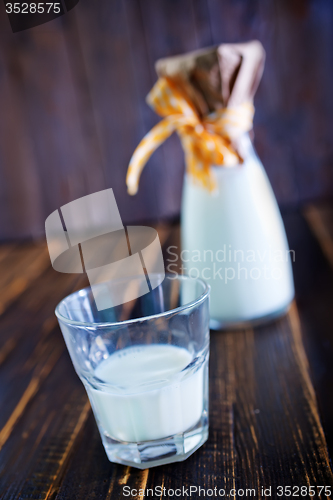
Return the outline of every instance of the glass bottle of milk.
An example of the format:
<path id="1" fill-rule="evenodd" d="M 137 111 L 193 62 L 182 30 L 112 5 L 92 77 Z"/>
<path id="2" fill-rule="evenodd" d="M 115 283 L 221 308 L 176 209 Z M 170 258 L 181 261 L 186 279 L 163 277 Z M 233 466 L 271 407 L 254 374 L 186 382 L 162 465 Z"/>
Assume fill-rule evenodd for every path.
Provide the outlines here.
<path id="1" fill-rule="evenodd" d="M 184 273 L 194 277 L 199 276 L 208 282 L 211 287 L 210 312 L 212 328 L 223 328 L 237 326 L 248 323 L 256 323 L 283 314 L 288 308 L 294 296 L 294 290 L 291 264 L 294 254 L 289 249 L 283 224 L 276 200 L 263 166 L 256 154 L 248 134 L 241 138 L 244 162 L 232 167 L 212 167 L 217 186 L 216 192 L 210 192 L 199 184 L 194 182 L 189 174 L 185 175 L 181 216 L 182 262 Z"/>

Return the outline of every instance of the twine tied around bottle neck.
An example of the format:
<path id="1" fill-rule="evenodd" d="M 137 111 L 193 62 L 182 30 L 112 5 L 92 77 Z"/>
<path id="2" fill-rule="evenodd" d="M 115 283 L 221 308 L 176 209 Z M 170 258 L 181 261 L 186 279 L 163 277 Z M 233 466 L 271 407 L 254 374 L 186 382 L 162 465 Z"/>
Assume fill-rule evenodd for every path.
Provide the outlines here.
<path id="1" fill-rule="evenodd" d="M 243 162 L 243 160 L 233 145 L 236 139 L 252 129 L 254 112 L 253 102 L 246 102 L 238 106 L 222 108 L 201 118 L 190 100 L 177 86 L 170 78 L 160 77 L 148 95 L 147 102 L 159 115 L 165 118 L 152 128 L 141 141 L 135 150 L 129 164 L 126 178 L 126 182 L 129 194 L 133 195 L 137 193 L 140 175 L 146 163 L 152 154 L 174 131 L 178 132 L 185 155 L 186 169 L 193 179 L 206 188 L 211 191 L 215 189 L 215 180 L 210 167 L 213 165 L 230 167 Z"/>

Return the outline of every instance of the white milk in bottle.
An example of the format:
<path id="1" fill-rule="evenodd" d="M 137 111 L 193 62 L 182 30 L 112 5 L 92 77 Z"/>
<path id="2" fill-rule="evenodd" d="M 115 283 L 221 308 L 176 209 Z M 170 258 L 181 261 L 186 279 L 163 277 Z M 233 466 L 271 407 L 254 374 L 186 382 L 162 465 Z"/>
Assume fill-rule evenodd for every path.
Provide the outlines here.
<path id="1" fill-rule="evenodd" d="M 182 210 L 182 262 L 189 276 L 200 276 L 211 285 L 210 308 L 212 327 L 231 326 L 239 323 L 257 320 L 280 314 L 287 309 L 294 295 L 294 290 L 291 266 L 291 257 L 293 253 L 289 251 L 282 219 L 271 187 L 263 167 L 254 151 L 252 144 L 248 136 L 244 136 L 243 141 L 245 162 L 229 168 L 219 167 L 212 167 L 217 183 L 217 190 L 213 193 L 193 182 L 190 176 L 185 176 Z"/>

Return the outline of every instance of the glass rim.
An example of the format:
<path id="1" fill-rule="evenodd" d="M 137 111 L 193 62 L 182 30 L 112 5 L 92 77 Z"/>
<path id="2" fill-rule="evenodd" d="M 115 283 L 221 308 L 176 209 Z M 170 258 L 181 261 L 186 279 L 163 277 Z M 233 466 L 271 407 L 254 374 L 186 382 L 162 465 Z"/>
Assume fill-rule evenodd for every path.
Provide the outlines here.
<path id="1" fill-rule="evenodd" d="M 67 318 L 61 314 L 59 310 L 64 301 L 75 295 L 76 295 L 83 291 L 91 290 L 90 286 L 81 289 L 71 293 L 62 299 L 57 305 L 55 309 L 55 314 L 58 319 L 59 320 L 70 325 L 84 327 L 91 327 L 96 328 L 120 326 L 124 326 L 126 325 L 159 318 L 167 316 L 171 314 L 178 313 L 189 308 L 197 305 L 204 301 L 209 295 L 211 286 L 200 278 L 194 278 L 190 276 L 177 274 L 176 277 L 170 278 L 171 273 L 165 273 L 165 278 L 169 278 L 175 281 L 182 281 L 191 280 L 194 282 L 199 282 L 204 286 L 203 291 L 198 298 L 181 306 L 159 313 L 121 321 L 107 322 L 90 322 L 78 321 Z M 140 296 L 144 298 L 144 295 Z"/>

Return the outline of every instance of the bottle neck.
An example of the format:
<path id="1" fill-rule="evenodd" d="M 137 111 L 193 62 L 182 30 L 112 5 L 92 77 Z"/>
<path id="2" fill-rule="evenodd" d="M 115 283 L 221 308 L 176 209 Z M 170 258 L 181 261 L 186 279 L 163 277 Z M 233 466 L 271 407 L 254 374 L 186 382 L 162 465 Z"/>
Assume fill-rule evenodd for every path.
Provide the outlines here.
<path id="1" fill-rule="evenodd" d="M 237 150 L 237 151 L 241 157 L 245 161 L 249 158 L 256 156 L 252 141 L 250 137 L 249 133 L 245 133 L 239 137 L 236 142 L 235 146 Z"/>

